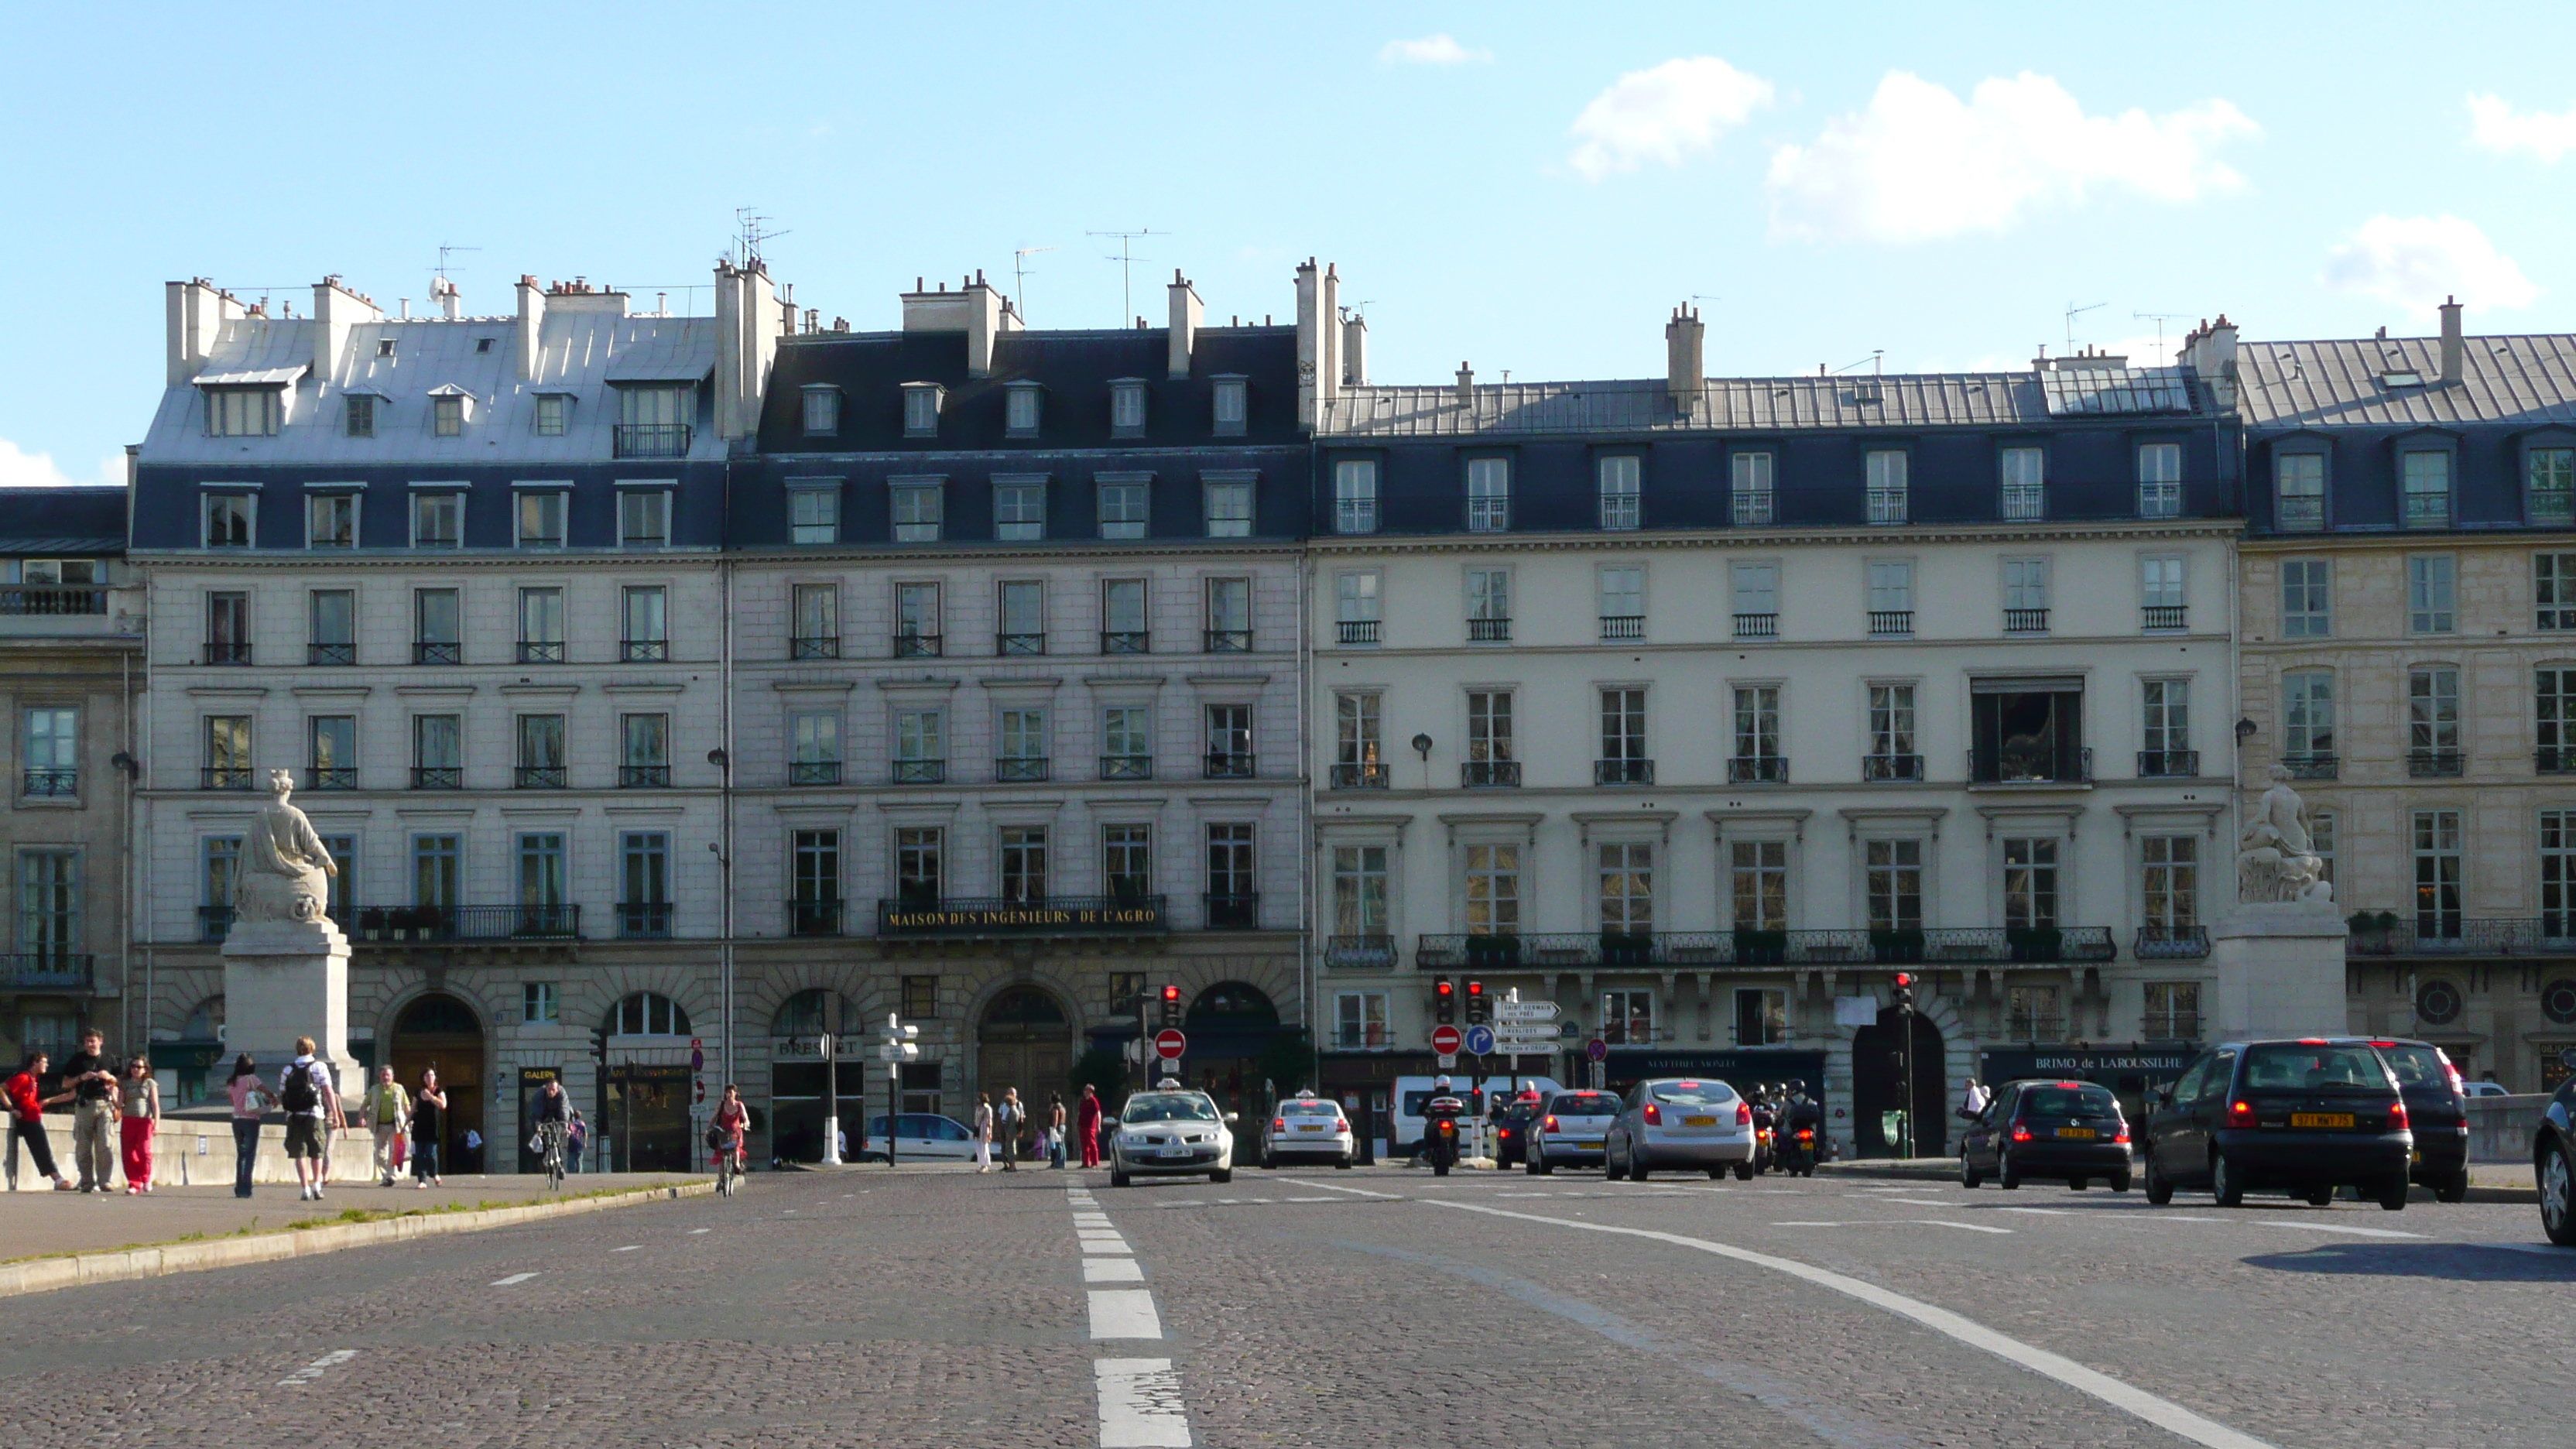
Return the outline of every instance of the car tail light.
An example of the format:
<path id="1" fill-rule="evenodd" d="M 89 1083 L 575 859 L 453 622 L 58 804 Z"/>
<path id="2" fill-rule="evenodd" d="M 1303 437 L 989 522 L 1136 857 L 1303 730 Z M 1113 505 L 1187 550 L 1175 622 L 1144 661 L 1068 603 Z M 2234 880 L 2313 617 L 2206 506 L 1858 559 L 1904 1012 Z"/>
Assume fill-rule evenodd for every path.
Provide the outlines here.
<path id="1" fill-rule="evenodd" d="M 1285 1132 L 1287 1125 L 1284 1118 L 1274 1118 L 1273 1130 L 1279 1132 Z"/>
<path id="2" fill-rule="evenodd" d="M 2407 1110 L 2401 1101 L 2392 1107 L 2388 1120 L 2388 1130 L 2408 1129 L 2410 1120 Z"/>
<path id="3" fill-rule="evenodd" d="M 1740 1126 L 1750 1126 L 1753 1120 L 1753 1115 L 1748 1103 L 1739 1100 L 1736 1116 L 1736 1123 Z"/>
<path id="4" fill-rule="evenodd" d="M 2122 1123 L 2116 1130 L 2112 1140 L 2118 1144 L 2126 1144 L 2131 1142 L 2130 1130 L 2126 1124 Z"/>
<path id="5" fill-rule="evenodd" d="M 1802 1144 L 1812 1142 L 1815 1132 L 1810 1128 L 1799 1128 L 1796 1137 Z"/>
<path id="6" fill-rule="evenodd" d="M 2252 1103 L 2237 1099 L 2231 1103 L 2228 1115 L 2228 1122 L 2231 1127 L 2252 1127 L 2256 1125 L 2255 1112 Z"/>
<path id="7" fill-rule="evenodd" d="M 2011 1140 L 2015 1142 L 2026 1142 L 2032 1140 L 2032 1134 L 2027 1126 L 2017 1122 L 2011 1127 Z"/>
<path id="8" fill-rule="evenodd" d="M 1646 1125 L 1657 1126 L 1662 1125 L 1662 1116 L 1659 1106 L 1652 1102 L 1647 1102 L 1643 1110 L 1643 1120 Z"/>
<path id="9" fill-rule="evenodd" d="M 1557 1118 L 1552 1114 L 1543 1118 L 1542 1129 L 1554 1134 L 1560 1130 Z"/>

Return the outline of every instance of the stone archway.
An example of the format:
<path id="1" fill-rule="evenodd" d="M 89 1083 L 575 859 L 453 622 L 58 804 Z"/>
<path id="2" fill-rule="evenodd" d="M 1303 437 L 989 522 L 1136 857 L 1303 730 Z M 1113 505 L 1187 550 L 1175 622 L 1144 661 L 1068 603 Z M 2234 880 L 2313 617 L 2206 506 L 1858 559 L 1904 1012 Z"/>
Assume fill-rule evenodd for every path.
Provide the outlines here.
<path id="1" fill-rule="evenodd" d="M 1209 1092 L 1224 1108 L 1248 1113 L 1267 1109 L 1267 1101 L 1259 1101 L 1263 1080 L 1261 1060 L 1277 1036 L 1281 1018 L 1271 998 L 1258 988 L 1241 981 L 1223 981 L 1201 989 L 1188 1009 L 1183 1027 L 1190 1043 L 1183 1067 L 1189 1085 Z"/>
<path id="2" fill-rule="evenodd" d="M 1022 984 L 1004 989 L 985 1006 L 977 1025 L 976 1081 L 972 1089 L 998 1104 L 1005 1089 L 1015 1088 L 1032 1121 L 1040 1117 L 1049 1096 L 1068 1093 L 1073 1059 L 1071 1018 L 1060 999 L 1046 988 Z M 961 1116 L 972 1118 L 971 1100 Z"/>
<path id="3" fill-rule="evenodd" d="M 1876 1023 L 1856 1029 L 1851 1042 L 1853 1136 L 1856 1155 L 1864 1157 L 1895 1156 L 1899 1147 L 1889 1128 L 1890 1115 L 1909 1106 L 1900 1053 L 1905 1037 L 1898 1012 L 1892 1006 L 1880 1010 Z M 1942 1029 L 1925 1012 L 1911 1014 L 1911 1111 L 1915 1157 L 1946 1156 L 1948 1059 Z"/>
<path id="4" fill-rule="evenodd" d="M 448 1175 L 487 1171 L 494 1154 L 487 1126 L 487 1103 L 491 1090 L 486 1071 L 486 1043 L 481 1019 L 470 1004 L 455 995 L 433 991 L 413 998 L 397 1011 L 383 1063 L 393 1067 L 397 1080 L 416 1093 L 424 1070 L 435 1070 L 449 1105 L 442 1124 L 441 1166 Z M 466 1145 L 469 1131 L 481 1145 L 471 1150 Z"/>

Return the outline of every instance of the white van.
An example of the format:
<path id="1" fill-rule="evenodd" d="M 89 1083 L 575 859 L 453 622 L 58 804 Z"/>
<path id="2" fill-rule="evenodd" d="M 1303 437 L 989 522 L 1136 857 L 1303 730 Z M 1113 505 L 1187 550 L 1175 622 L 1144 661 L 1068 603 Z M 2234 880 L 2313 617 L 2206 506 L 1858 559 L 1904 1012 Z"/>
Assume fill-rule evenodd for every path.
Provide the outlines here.
<path id="1" fill-rule="evenodd" d="M 1424 1127 L 1423 1109 L 1431 1097 L 1439 1076 L 1399 1076 L 1395 1080 L 1385 1132 L 1391 1154 L 1408 1155 L 1419 1151 Z M 1552 1078 L 1525 1074 L 1515 1079 L 1507 1075 L 1487 1076 L 1481 1091 L 1475 1089 L 1471 1075 L 1463 1071 L 1446 1073 L 1452 1084 L 1452 1093 L 1468 1105 L 1468 1117 L 1481 1121 L 1497 1101 L 1507 1101 L 1517 1092 L 1537 1091 L 1542 1097 L 1563 1088 Z"/>

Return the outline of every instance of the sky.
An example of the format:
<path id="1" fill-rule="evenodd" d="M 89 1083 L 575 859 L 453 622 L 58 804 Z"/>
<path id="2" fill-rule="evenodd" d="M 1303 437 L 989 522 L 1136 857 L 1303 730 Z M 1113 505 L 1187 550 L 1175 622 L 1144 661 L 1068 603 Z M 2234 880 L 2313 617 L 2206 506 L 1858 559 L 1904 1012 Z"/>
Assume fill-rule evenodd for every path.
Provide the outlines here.
<path id="1" fill-rule="evenodd" d="M 307 307 L 320 275 L 423 310 L 443 245 L 468 312 L 506 312 L 514 279 L 584 277 L 703 314 L 742 207 L 768 218 L 767 264 L 801 304 L 865 330 L 896 326 L 901 289 L 978 270 L 1018 291 L 1032 326 L 1099 327 L 1166 313 L 1160 289 L 1180 268 L 1217 318 L 1292 318 L 1295 263 L 1330 260 L 1369 325 L 1373 382 L 1448 382 L 1463 360 L 1481 380 L 1663 376 L 1662 326 L 1677 304 L 1700 310 L 1711 374 L 2026 367 L 2039 346 L 2098 345 L 2141 360 L 2222 311 L 2251 338 L 2430 333 L 2441 297 L 2459 295 L 2472 332 L 2576 330 L 2576 182 L 2575 8 L 2495 5 L 1830 6 L 980 5 L 487 6 L 451 0 L 439 6 L 7 6 L 0 35 L 0 484 L 116 480 L 163 387 L 163 282 L 193 276 Z"/>

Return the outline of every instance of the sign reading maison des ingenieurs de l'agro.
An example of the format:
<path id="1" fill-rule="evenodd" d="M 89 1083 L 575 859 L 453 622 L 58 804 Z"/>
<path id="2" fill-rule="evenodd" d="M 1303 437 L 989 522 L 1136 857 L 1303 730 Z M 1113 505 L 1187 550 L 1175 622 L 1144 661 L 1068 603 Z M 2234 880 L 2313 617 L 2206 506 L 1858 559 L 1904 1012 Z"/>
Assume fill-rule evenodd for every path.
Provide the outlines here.
<path id="1" fill-rule="evenodd" d="M 1164 909 L 1157 900 L 1140 901 L 943 903 L 934 907 L 888 907 L 882 921 L 889 932 L 914 935 L 1156 931 L 1166 927 Z"/>

